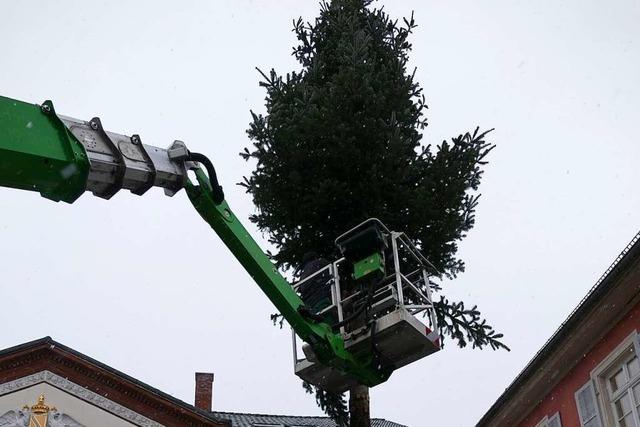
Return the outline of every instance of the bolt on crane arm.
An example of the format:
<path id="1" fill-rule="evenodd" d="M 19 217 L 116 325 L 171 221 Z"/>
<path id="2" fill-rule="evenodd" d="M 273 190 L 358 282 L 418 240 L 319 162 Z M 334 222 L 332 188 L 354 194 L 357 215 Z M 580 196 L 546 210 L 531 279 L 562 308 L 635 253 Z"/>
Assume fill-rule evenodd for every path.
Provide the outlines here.
<path id="1" fill-rule="evenodd" d="M 310 344 L 321 363 L 351 375 L 363 384 L 373 386 L 385 381 L 391 372 L 375 366 L 373 354 L 352 354 L 345 346 L 343 337 L 328 324 L 306 316 L 303 301 L 234 215 L 224 198 L 212 164 L 205 156 L 189 152 L 184 143 L 176 140 L 167 150 L 144 144 L 138 135 L 128 136 L 106 131 L 98 117 L 85 121 L 58 115 L 50 101 L 44 102 L 41 106 L 22 102 L 0 96 L 0 186 L 39 192 L 44 198 L 72 203 L 86 191 L 107 200 L 124 188 L 139 196 L 154 186 L 163 188 L 170 197 L 183 188 L 200 216 L 209 224 L 302 340 Z M 191 182 L 187 175 L 188 170 L 195 170 L 197 183 Z M 202 163 L 208 175 L 197 165 Z"/>

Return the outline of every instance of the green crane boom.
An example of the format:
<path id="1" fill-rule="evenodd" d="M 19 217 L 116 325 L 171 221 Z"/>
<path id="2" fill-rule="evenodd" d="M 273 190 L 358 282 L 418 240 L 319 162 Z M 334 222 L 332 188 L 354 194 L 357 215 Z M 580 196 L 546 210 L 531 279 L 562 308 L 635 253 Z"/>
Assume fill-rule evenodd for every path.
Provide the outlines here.
<path id="1" fill-rule="evenodd" d="M 343 336 L 323 320 L 305 314 L 304 302 L 238 220 L 225 200 L 212 166 L 206 157 L 189 152 L 183 142 L 175 141 L 167 150 L 144 144 L 138 135 L 128 136 L 106 131 L 98 118 L 84 121 L 58 115 L 49 100 L 38 106 L 0 96 L 0 186 L 39 192 L 44 198 L 72 203 L 86 191 L 90 191 L 96 196 L 108 199 L 123 187 L 140 196 L 153 186 L 163 187 L 169 196 L 184 188 L 197 212 L 213 229 L 303 341 L 310 345 L 319 362 L 353 378 L 358 382 L 370 386 L 386 381 L 394 368 L 382 368 L 371 351 L 352 351 L 346 348 Z M 186 174 L 194 169 L 197 182 L 191 182 Z M 205 166 L 207 175 L 199 166 Z"/>

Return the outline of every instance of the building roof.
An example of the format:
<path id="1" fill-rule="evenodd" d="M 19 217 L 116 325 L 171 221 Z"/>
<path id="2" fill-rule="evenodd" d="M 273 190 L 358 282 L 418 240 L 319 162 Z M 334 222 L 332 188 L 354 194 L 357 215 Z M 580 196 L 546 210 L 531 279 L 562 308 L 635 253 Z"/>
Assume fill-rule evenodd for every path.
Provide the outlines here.
<path id="1" fill-rule="evenodd" d="M 144 415 L 149 415 L 166 425 L 203 426 L 253 427 L 262 425 L 288 427 L 336 427 L 335 423 L 327 417 L 276 415 L 206 411 L 187 403 L 54 340 L 49 336 L 0 351 L 0 385 L 44 370 L 50 371 L 101 395 L 108 395 L 112 399 Z M 382 419 L 372 419 L 372 427 L 406 427 L 406 426 Z"/>
<path id="2" fill-rule="evenodd" d="M 622 280 L 630 270 L 637 269 L 640 262 L 640 233 L 639 231 L 622 251 L 571 313 L 480 420 L 476 426 L 501 425 L 515 425 L 517 417 L 524 418 L 527 414 L 523 409 L 532 409 L 543 396 L 544 390 L 548 392 L 589 348 L 585 347 L 572 346 L 570 340 L 578 340 L 576 331 L 580 329 L 587 317 L 600 319 L 596 322 L 589 323 L 589 339 L 579 342 L 585 346 L 593 346 L 596 342 L 593 338 L 611 328 L 630 306 L 631 301 L 637 302 L 639 294 L 637 284 L 632 287 L 623 285 L 627 283 Z M 620 302 L 620 310 L 609 310 L 604 300 Z M 519 406 L 507 406 L 525 393 L 529 393 L 526 399 L 522 399 Z M 536 400 L 531 398 L 536 393 Z M 554 365 L 550 368 L 552 361 Z"/>
<path id="3" fill-rule="evenodd" d="M 214 414 L 195 407 L 79 352 L 57 342 L 50 337 L 46 337 L 5 349 L 0 351 L 0 385 L 43 371 L 51 372 L 101 396 L 109 396 L 109 399 L 165 425 L 206 426 L 230 426 L 229 420 L 217 418 Z"/>
<path id="4" fill-rule="evenodd" d="M 214 416 L 219 419 L 225 419 L 231 421 L 232 427 L 276 426 L 289 427 L 337 427 L 336 423 L 327 417 L 301 416 L 274 415 L 242 413 L 222 412 L 213 411 Z M 382 419 L 375 418 L 371 420 L 372 427 L 408 427 L 403 425 Z"/>

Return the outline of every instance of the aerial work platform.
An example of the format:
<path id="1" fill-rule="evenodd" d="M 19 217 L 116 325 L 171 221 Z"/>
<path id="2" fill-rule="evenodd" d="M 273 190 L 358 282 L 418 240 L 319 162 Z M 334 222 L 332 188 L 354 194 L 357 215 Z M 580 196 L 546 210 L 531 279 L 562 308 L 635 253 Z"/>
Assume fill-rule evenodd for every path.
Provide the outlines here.
<path id="1" fill-rule="evenodd" d="M 196 212 L 213 230 L 293 329 L 302 344 L 299 351 L 294 337 L 295 372 L 302 378 L 326 390 L 343 391 L 355 383 L 372 387 L 385 382 L 396 369 L 421 358 L 439 349 L 438 326 L 430 291 L 429 274 L 434 268 L 404 234 L 392 232 L 375 218 L 366 221 L 335 239 L 342 258 L 332 262 L 307 255 L 297 283 L 290 284 L 234 214 L 225 197 L 213 164 L 207 156 L 190 151 L 182 141 L 175 141 L 166 149 L 144 144 L 139 135 L 125 135 L 107 131 L 98 116 L 86 121 L 59 115 L 49 100 L 40 105 L 27 103 L 0 96 L 0 186 L 38 192 L 50 200 L 72 203 L 87 191 L 107 201 L 124 188 L 141 197 L 153 186 L 164 188 L 167 195 L 171 196 L 183 189 Z"/>
<path id="2" fill-rule="evenodd" d="M 315 281 L 314 286 L 327 286 L 330 290 L 330 303 L 314 313 L 330 322 L 344 339 L 346 349 L 355 354 L 372 355 L 382 370 L 388 369 L 392 371 L 434 353 L 440 349 L 440 340 L 429 280 L 434 268 L 404 234 L 390 231 L 378 219 L 370 219 L 339 237 L 336 241 L 344 257 L 320 269 L 311 275 L 293 285 L 296 290 L 309 285 L 308 281 Z M 342 392 L 359 383 L 356 379 L 338 369 L 319 363 L 310 346 L 304 343 L 300 348 L 295 334 L 293 334 L 294 371 L 300 378 L 328 391 Z M 365 256 L 364 269 L 360 268 L 354 260 L 362 258 L 375 244 L 380 244 L 382 257 L 380 270 L 376 271 L 378 278 L 359 285 L 353 276 L 367 270 L 367 264 L 376 269 L 376 262 Z"/>

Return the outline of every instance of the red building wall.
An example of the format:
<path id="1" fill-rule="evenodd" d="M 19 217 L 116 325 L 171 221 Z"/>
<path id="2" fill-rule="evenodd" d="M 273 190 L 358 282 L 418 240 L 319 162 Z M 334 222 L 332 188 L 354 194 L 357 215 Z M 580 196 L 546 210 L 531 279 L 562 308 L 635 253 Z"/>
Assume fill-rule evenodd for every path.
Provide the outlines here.
<path id="1" fill-rule="evenodd" d="M 559 411 L 563 427 L 569 427 L 580 426 L 579 418 L 574 395 L 576 391 L 589 380 L 591 371 L 625 339 L 635 330 L 640 330 L 640 302 L 602 339 L 594 347 L 552 390 L 545 398 L 518 426 L 523 427 L 533 427 L 546 415 L 550 416 Z"/>

